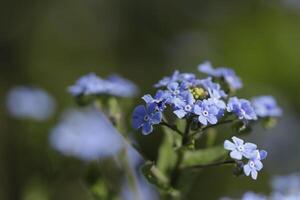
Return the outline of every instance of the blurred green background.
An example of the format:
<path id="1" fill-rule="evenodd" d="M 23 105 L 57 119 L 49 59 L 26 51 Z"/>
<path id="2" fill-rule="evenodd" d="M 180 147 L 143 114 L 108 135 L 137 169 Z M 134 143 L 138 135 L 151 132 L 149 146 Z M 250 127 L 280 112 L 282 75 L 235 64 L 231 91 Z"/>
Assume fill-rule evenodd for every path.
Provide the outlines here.
<path id="1" fill-rule="evenodd" d="M 213 0 L 209 1 L 195 0 L 164 1 L 154 0 L 150 1 L 132 0 L 57 0 L 31 1 L 11 0 L 1 2 L 0 13 L 0 93 L 1 97 L 0 128 L 0 199 L 45 200 L 63 200 L 67 199 L 78 200 L 89 199 L 89 195 L 80 181 L 85 164 L 74 159 L 65 158 L 52 150 L 48 144 L 49 129 L 54 125 L 63 109 L 75 104 L 65 89 L 80 76 L 89 72 L 94 72 L 103 77 L 113 73 L 117 73 L 135 82 L 141 89 L 141 95 L 153 91 L 152 85 L 163 76 L 168 75 L 175 69 L 188 72 L 196 72 L 197 64 L 209 59 L 214 65 L 233 67 L 242 78 L 245 88 L 238 94 L 243 97 L 249 97 L 254 95 L 269 94 L 276 96 L 284 110 L 284 115 L 276 129 L 264 131 L 258 128 L 250 138 L 268 150 L 270 154 L 263 172 L 258 181 L 254 182 L 248 178 L 234 178 L 231 174 L 231 167 L 209 169 L 198 173 L 198 180 L 191 190 L 187 199 L 217 199 L 222 196 L 238 196 L 246 191 L 269 192 L 269 178 L 276 174 L 282 174 L 300 170 L 299 123 L 300 95 L 300 3 L 295 0 L 280 0 L 276 1 L 258 0 L 240 1 L 236 0 L 222 1 Z M 5 95 L 12 86 L 25 84 L 44 88 L 56 98 L 58 109 L 56 115 L 50 121 L 41 123 L 15 120 L 7 116 L 5 106 Z M 150 157 L 155 158 L 157 153 L 156 147 L 160 143 L 161 135 L 158 131 L 148 137 L 142 137 L 135 133 L 141 145 Z M 135 103 L 142 102 L 137 98 Z"/>

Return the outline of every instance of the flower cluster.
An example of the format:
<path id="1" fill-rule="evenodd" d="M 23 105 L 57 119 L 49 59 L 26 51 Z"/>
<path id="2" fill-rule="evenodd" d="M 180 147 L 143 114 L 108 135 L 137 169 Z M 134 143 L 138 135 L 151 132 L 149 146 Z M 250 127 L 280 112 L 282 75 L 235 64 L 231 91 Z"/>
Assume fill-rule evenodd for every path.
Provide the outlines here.
<path id="1" fill-rule="evenodd" d="M 130 81 L 121 77 L 122 76 L 116 75 L 112 75 L 107 78 L 108 79 L 103 79 L 99 77 L 94 73 L 90 73 L 88 74 L 83 76 L 76 81 L 76 83 L 68 88 L 69 92 L 74 96 L 80 96 L 85 95 L 83 96 L 92 95 L 98 95 L 105 94 L 113 96 L 124 97 L 131 97 L 135 96 L 138 92 L 138 89 L 136 85 Z"/>
<path id="2" fill-rule="evenodd" d="M 190 118 L 198 121 L 201 126 L 214 125 L 227 113 L 236 115 L 242 121 L 256 120 L 257 116 L 255 111 L 251 104 L 248 100 L 235 97 L 228 98 L 228 94 L 223 90 L 218 82 L 212 80 L 219 79 L 219 81 L 225 80 L 225 82 L 230 88 L 239 89 L 242 85 L 239 77 L 235 75 L 234 71 L 226 68 L 213 69 L 208 62 L 199 66 L 199 70 L 210 75 L 209 77 L 202 79 L 198 79 L 195 74 L 189 73 L 180 73 L 179 71 L 175 71 L 171 76 L 165 77 L 156 84 L 154 86 L 159 89 L 154 96 L 147 94 L 142 97 L 146 104 L 146 106 L 138 106 L 134 111 L 132 117 L 133 127 L 136 129 L 142 128 L 142 132 L 145 134 L 149 134 L 153 130 L 152 126 L 160 123 L 162 119 L 162 114 L 167 107 L 170 107 L 175 115 L 180 119 L 185 118 Z"/>
<path id="3" fill-rule="evenodd" d="M 249 176 L 251 173 L 251 177 L 255 180 L 257 179 L 258 171 L 260 171 L 263 167 L 263 165 L 261 161 L 265 159 L 267 156 L 267 152 L 264 150 L 258 150 L 256 145 L 252 143 L 246 143 L 241 139 L 236 137 L 232 137 L 233 142 L 229 141 L 230 140 L 225 140 L 224 144 L 224 148 L 227 150 L 231 151 L 230 153 L 230 157 L 236 160 L 241 160 L 245 159 L 247 160 L 246 164 L 243 164 L 243 170 L 246 176 Z"/>

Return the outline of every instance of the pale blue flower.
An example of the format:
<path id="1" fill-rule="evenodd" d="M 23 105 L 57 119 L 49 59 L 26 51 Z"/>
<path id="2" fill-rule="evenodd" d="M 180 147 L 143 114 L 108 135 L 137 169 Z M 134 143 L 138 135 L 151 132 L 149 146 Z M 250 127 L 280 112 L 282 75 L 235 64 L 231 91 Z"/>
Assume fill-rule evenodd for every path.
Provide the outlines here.
<path id="1" fill-rule="evenodd" d="M 79 79 L 76 82 L 76 83 L 68 88 L 70 93 L 74 96 L 89 95 L 98 95 L 105 94 L 120 97 L 135 97 L 138 92 L 138 87 L 132 82 L 126 79 L 125 79 L 118 75 L 112 75 L 107 78 L 108 79 L 103 79 L 99 77 L 94 73 L 90 73 L 88 74 L 83 76 Z"/>
<path id="2" fill-rule="evenodd" d="M 90 73 L 88 74 L 83 76 L 76 81 L 76 83 L 68 88 L 69 92 L 74 96 L 87 95 L 96 95 L 106 93 L 108 90 L 107 82 L 99 77 L 94 73 Z"/>
<path id="3" fill-rule="evenodd" d="M 226 93 L 222 90 L 220 85 L 217 83 L 213 82 L 211 77 L 208 77 L 208 78 L 195 81 L 197 85 L 198 84 L 201 85 L 206 90 L 207 90 L 211 98 L 214 98 L 219 99 L 223 97 L 227 97 Z"/>
<path id="4" fill-rule="evenodd" d="M 243 169 L 246 176 L 247 176 L 251 175 L 252 179 L 256 180 L 257 178 L 258 172 L 263 168 L 263 164 L 262 164 L 261 160 L 265 158 L 261 158 L 260 153 L 258 150 L 255 150 L 249 158 L 249 160 L 247 164 L 243 166 Z M 265 156 L 267 155 L 265 154 L 264 154 Z"/>
<path id="5" fill-rule="evenodd" d="M 153 125 L 158 124 L 161 122 L 162 118 L 162 114 L 157 105 L 158 104 L 152 103 L 151 104 L 147 104 L 146 107 L 144 105 L 140 105 L 135 108 L 132 115 L 132 125 L 134 129 L 137 129 L 142 128 L 142 133 L 146 135 L 151 133 L 153 130 Z"/>
<path id="6" fill-rule="evenodd" d="M 257 118 L 256 114 L 251 104 L 248 100 L 244 99 L 238 99 L 237 97 L 233 97 L 229 99 L 229 101 L 227 105 L 227 111 L 230 112 L 231 112 L 238 116 L 239 119 L 244 120 L 256 120 Z"/>
<path id="7" fill-rule="evenodd" d="M 204 125 L 212 124 L 216 124 L 218 120 L 217 116 L 219 112 L 219 109 L 208 100 L 202 100 L 204 101 L 200 101 L 196 102 L 195 106 L 194 107 L 194 113 L 199 116 L 198 117 L 199 122 Z"/>
<path id="8" fill-rule="evenodd" d="M 270 96 L 260 96 L 253 98 L 252 101 L 251 100 L 253 107 L 258 117 L 279 117 L 282 115 L 282 111 L 278 106 L 274 97 Z"/>
<path id="9" fill-rule="evenodd" d="M 242 200 L 267 200 L 267 197 L 261 194 L 259 194 L 251 192 L 246 192 L 241 199 Z"/>
<path id="10" fill-rule="evenodd" d="M 210 62 L 204 62 L 198 66 L 198 70 L 201 72 L 205 73 L 214 77 L 223 78 L 232 90 L 233 88 L 234 90 L 242 88 L 242 83 L 240 79 L 235 73 L 233 69 L 223 67 L 217 68 L 214 69 L 211 64 Z"/>
<path id="11" fill-rule="evenodd" d="M 55 108 L 55 101 L 52 96 L 42 89 L 24 86 L 19 86 L 10 90 L 6 98 L 6 103 L 9 114 L 13 117 L 22 119 L 27 118 L 39 121 L 43 121 L 46 120 L 53 115 Z"/>
<path id="12" fill-rule="evenodd" d="M 155 93 L 157 94 L 153 97 L 149 94 L 144 95 L 142 98 L 147 104 L 156 103 L 159 109 L 162 111 L 165 109 L 166 105 L 165 105 L 170 96 L 170 93 L 162 90 L 159 90 Z"/>
<path id="13" fill-rule="evenodd" d="M 253 153 L 257 148 L 257 145 L 256 145 L 252 143 L 243 143 L 245 142 L 241 139 L 234 136 L 233 138 L 232 136 L 233 143 L 228 140 L 225 140 L 224 144 L 224 148 L 227 150 L 231 151 L 230 153 L 230 157 L 236 160 L 242 160 L 243 157 L 248 158 L 252 157 Z"/>
<path id="14" fill-rule="evenodd" d="M 195 99 L 194 99 L 192 94 L 189 92 L 185 92 L 184 96 L 183 94 L 183 99 L 182 104 L 179 105 L 176 110 L 173 111 L 176 115 L 178 118 L 182 118 L 189 114 L 193 112 L 194 105 Z"/>
<path id="15" fill-rule="evenodd" d="M 184 100 L 183 98 L 184 92 L 188 92 L 187 91 L 183 89 L 179 83 L 175 82 L 171 83 L 167 86 L 168 91 L 166 92 L 167 98 L 167 103 L 172 105 L 172 106 L 176 108 L 181 107 L 182 104 L 184 104 Z"/>
<path id="16" fill-rule="evenodd" d="M 93 160 L 106 158 L 112 156 L 117 155 L 120 151 L 125 145 L 125 143 L 122 137 L 113 126 L 104 114 L 94 108 L 85 108 L 87 109 L 77 110 L 73 109 L 66 111 L 63 115 L 61 120 L 53 129 L 50 136 L 50 142 L 53 148 L 65 155 L 69 156 L 73 156 L 83 160 Z"/>
<path id="17" fill-rule="evenodd" d="M 153 86 L 157 88 L 161 87 L 165 87 L 174 82 L 189 82 L 194 79 L 195 79 L 195 75 L 191 73 L 180 73 L 177 69 L 171 76 L 165 77 L 156 84 Z"/>

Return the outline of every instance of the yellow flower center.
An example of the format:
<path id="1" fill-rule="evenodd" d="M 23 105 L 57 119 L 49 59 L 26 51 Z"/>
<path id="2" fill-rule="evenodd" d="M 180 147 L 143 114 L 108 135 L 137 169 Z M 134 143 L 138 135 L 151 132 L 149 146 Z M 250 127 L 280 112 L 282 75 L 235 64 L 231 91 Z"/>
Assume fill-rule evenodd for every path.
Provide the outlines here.
<path id="1" fill-rule="evenodd" d="M 196 100 L 203 99 L 208 95 L 207 93 L 203 88 L 199 87 L 193 87 L 195 88 L 191 88 L 189 89 L 191 93 Z"/>

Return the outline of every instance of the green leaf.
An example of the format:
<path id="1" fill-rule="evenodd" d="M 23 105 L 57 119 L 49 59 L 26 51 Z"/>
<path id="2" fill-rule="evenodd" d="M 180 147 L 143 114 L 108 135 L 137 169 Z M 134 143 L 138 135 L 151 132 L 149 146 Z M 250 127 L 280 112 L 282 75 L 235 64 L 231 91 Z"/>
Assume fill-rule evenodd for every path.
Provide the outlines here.
<path id="1" fill-rule="evenodd" d="M 210 148 L 193 151 L 186 151 L 184 157 L 182 164 L 183 167 L 187 167 L 195 165 L 208 164 L 213 162 L 221 158 L 226 155 L 227 151 L 221 146 L 216 146 L 218 147 L 212 147 Z"/>
<path id="2" fill-rule="evenodd" d="M 174 134 L 172 134 L 166 133 L 164 139 L 164 140 L 160 147 L 159 152 L 159 157 L 157 162 L 157 166 L 159 170 L 166 174 L 172 169 L 176 162 L 177 158 L 177 156 L 173 146 L 174 144 Z"/>
<path id="3" fill-rule="evenodd" d="M 164 190 L 170 190 L 169 181 L 168 179 L 163 172 L 160 171 L 152 162 L 148 161 L 142 166 L 141 170 L 147 180 L 151 183 L 159 188 L 159 189 Z"/>

